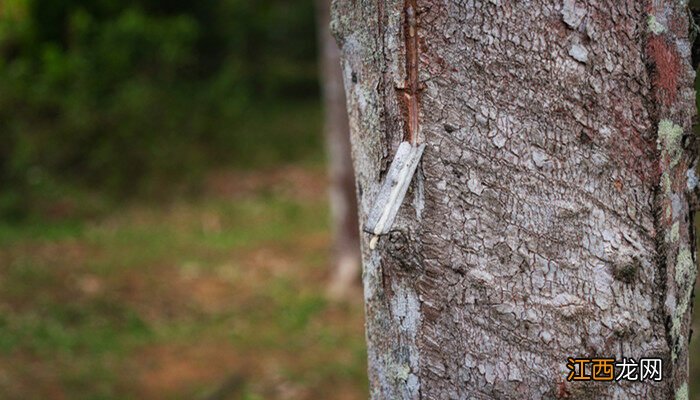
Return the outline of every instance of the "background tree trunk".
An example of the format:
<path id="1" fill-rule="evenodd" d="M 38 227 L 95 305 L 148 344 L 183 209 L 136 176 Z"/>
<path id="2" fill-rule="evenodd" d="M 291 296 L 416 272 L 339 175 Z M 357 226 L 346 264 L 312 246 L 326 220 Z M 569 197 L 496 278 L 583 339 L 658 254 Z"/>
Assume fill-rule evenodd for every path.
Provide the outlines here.
<path id="1" fill-rule="evenodd" d="M 360 270 L 360 257 L 359 230 L 357 220 L 357 202 L 353 167 L 350 152 L 349 126 L 340 65 L 340 53 L 336 42 L 330 32 L 330 0 L 316 0 L 323 105 L 325 113 L 325 138 L 329 168 L 330 186 L 329 184 L 332 229 L 334 241 L 333 269 L 329 286 L 329 292 L 332 297 L 339 298 L 346 296 L 353 285 L 359 280 Z"/>
<path id="2" fill-rule="evenodd" d="M 405 137 L 411 111 L 404 100 L 411 87 L 411 68 L 416 68 L 419 84 L 419 141 L 428 144 L 420 167 L 391 234 L 382 238 L 376 250 L 369 250 L 368 236 L 362 239 L 370 383 L 373 399 L 456 399 L 631 398 L 648 399 L 687 398 L 687 350 L 692 290 L 696 275 L 694 243 L 687 194 L 693 187 L 691 124 L 695 111 L 686 4 L 678 1 L 509 1 L 335 0 L 332 25 L 343 52 L 343 67 L 360 204 L 360 221 L 364 221 L 399 142 Z M 662 382 L 567 383 L 566 358 L 587 356 L 640 357 L 662 357 L 665 377 Z M 410 8 L 416 10 L 417 47 L 410 43 Z M 410 62 L 415 47 L 418 62 Z"/>

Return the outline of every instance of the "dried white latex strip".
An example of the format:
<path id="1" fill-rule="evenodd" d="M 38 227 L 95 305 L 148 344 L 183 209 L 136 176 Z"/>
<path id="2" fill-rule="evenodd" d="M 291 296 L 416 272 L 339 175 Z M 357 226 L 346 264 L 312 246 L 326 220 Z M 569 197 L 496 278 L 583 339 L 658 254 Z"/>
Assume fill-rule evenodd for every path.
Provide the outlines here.
<path id="1" fill-rule="evenodd" d="M 392 226 L 405 197 L 426 145 L 422 144 L 418 145 L 405 141 L 400 144 L 396 154 L 390 166 L 384 182 L 367 219 L 364 230 L 373 235 L 370 244 L 370 249 L 375 249 L 380 236 L 389 232 Z"/>

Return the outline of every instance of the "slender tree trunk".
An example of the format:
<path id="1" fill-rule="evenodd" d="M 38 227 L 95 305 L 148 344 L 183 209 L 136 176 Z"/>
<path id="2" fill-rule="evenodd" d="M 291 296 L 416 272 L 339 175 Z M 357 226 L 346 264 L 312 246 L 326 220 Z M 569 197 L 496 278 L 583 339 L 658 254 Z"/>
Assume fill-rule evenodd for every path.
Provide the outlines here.
<path id="1" fill-rule="evenodd" d="M 417 121 L 417 142 L 428 145 L 390 234 L 381 237 L 374 251 L 369 247 L 369 234 L 362 238 L 370 385 L 374 399 L 550 399 L 554 398 L 687 399 L 689 325 L 696 266 L 689 196 L 695 184 L 691 133 L 695 107 L 686 4 L 676 0 L 563 1 L 335 0 L 332 26 L 342 49 L 343 71 L 360 204 L 360 222 L 364 222 L 399 143 L 410 135 L 409 127 Z M 662 382 L 567 382 L 567 357 L 663 358 Z M 417 107 L 412 107 L 411 96 L 417 96 Z"/>
<path id="2" fill-rule="evenodd" d="M 325 113 L 325 123 L 324 127 L 330 178 L 329 192 L 334 243 L 333 269 L 329 286 L 329 292 L 332 297 L 339 298 L 345 297 L 354 284 L 358 282 L 360 274 L 360 257 L 359 230 L 357 220 L 357 204 L 354 173 L 350 151 L 350 133 L 340 63 L 340 53 L 336 42 L 330 32 L 330 0 L 316 0 L 323 104 Z"/>

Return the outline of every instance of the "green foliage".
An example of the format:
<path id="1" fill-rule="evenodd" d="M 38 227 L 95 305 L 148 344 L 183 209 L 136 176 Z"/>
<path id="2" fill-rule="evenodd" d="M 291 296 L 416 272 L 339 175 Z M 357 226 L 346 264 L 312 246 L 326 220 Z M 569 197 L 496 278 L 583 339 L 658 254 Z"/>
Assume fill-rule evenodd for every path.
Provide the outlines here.
<path id="1" fill-rule="evenodd" d="M 211 163 L 230 163 L 234 154 L 260 154 L 270 151 L 284 155 L 287 142 L 258 140 L 267 133 L 242 130 L 253 110 L 275 103 L 298 101 L 316 94 L 312 1 L 292 5 L 281 1 L 208 0 L 199 2 L 142 0 L 75 0 L 59 2 L 51 0 L 10 0 L 7 9 L 0 10 L 0 139 L 0 216 L 20 217 L 30 211 L 44 211 L 65 188 L 86 189 L 121 197 L 135 193 L 167 194 L 178 181 L 187 186 Z"/>

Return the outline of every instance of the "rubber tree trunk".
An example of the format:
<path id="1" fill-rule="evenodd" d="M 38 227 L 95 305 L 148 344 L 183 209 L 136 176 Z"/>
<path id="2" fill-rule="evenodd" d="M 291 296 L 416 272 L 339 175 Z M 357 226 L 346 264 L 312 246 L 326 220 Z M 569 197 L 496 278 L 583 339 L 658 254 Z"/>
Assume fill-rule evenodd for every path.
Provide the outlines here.
<path id="1" fill-rule="evenodd" d="M 550 399 L 554 398 L 687 399 L 689 324 L 696 267 L 689 193 L 697 181 L 692 171 L 692 121 L 695 111 L 687 9 L 683 1 L 522 1 L 334 0 L 332 26 L 341 48 L 355 169 L 360 197 L 360 221 L 365 221 L 398 144 L 409 136 L 409 121 L 418 120 L 417 141 L 428 145 L 391 233 L 381 237 L 375 250 L 369 249 L 369 234 L 362 238 L 370 386 L 373 399 Z M 625 383 L 567 382 L 566 357 L 663 358 L 663 380 Z M 411 96 L 416 95 L 418 107 L 411 107 Z"/>
<path id="2" fill-rule="evenodd" d="M 340 53 L 336 42 L 330 32 L 330 0 L 316 0 L 322 93 L 325 121 L 324 128 L 330 179 L 329 186 L 331 218 L 333 233 L 333 252 L 331 278 L 328 289 L 330 295 L 335 298 L 345 298 L 351 291 L 352 287 L 358 283 L 360 275 L 360 255 L 359 232 L 357 217 L 357 204 L 354 173 L 350 151 L 349 125 L 340 64 Z"/>

